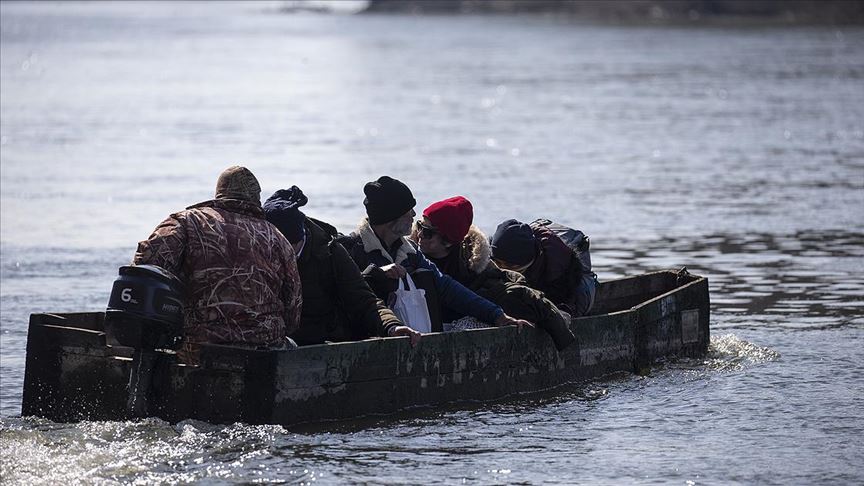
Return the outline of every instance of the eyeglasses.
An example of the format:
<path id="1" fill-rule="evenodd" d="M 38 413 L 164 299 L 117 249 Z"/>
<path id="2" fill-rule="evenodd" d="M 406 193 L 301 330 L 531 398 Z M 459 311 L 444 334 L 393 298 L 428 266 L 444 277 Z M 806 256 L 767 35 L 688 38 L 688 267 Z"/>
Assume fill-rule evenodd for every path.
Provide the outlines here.
<path id="1" fill-rule="evenodd" d="M 510 263 L 499 259 L 492 258 L 493 262 L 501 269 L 513 271 L 519 273 L 523 273 L 534 263 L 533 259 L 526 264 L 522 265 Z"/>
<path id="2" fill-rule="evenodd" d="M 416 225 L 420 232 L 420 235 L 424 238 L 431 238 L 435 235 L 440 233 L 436 228 L 425 225 L 420 221 L 416 221 Z"/>

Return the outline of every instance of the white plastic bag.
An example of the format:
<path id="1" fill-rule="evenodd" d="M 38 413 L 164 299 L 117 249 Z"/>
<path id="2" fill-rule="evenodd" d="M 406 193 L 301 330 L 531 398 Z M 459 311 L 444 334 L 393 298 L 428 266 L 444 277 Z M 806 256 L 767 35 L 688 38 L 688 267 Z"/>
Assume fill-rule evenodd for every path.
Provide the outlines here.
<path id="1" fill-rule="evenodd" d="M 393 301 L 391 307 L 394 313 L 404 324 L 421 333 L 427 333 L 431 332 L 431 320 L 425 297 L 425 290 L 416 287 L 410 275 L 406 275 L 404 278 L 407 284 L 407 289 L 403 288 L 401 278 L 393 297 Z"/>

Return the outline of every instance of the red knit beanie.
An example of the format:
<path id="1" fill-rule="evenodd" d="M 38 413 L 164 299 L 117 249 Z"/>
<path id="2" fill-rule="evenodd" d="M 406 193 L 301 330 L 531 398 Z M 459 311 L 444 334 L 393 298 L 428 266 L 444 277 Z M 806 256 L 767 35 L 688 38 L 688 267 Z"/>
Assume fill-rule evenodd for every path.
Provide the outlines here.
<path id="1" fill-rule="evenodd" d="M 430 221 L 444 238 L 449 242 L 453 244 L 461 243 L 468 232 L 473 220 L 473 208 L 469 200 L 461 196 L 455 196 L 432 204 L 423 211 L 423 215 Z"/>

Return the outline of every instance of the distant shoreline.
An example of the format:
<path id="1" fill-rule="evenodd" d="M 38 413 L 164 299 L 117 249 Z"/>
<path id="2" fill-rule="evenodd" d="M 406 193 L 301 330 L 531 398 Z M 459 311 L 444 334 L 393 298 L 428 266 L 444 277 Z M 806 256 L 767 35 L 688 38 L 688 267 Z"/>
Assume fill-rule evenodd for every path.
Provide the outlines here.
<path id="1" fill-rule="evenodd" d="M 360 13 L 383 13 L 429 15 L 493 14 L 504 15 L 526 14 L 558 17 L 580 22 L 632 25 L 792 25 L 864 25 L 864 0 L 508 0 L 370 0 L 368 7 Z"/>

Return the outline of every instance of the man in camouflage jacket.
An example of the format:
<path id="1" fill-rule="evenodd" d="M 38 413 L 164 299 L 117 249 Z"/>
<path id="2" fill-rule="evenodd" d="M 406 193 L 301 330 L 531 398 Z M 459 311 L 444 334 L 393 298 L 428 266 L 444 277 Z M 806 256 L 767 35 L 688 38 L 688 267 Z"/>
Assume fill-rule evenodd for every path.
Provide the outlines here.
<path id="1" fill-rule="evenodd" d="M 257 347 L 282 347 L 287 337 L 299 327 L 301 311 L 301 286 L 293 248 L 276 227 L 266 221 L 260 202 L 260 187 L 254 175 L 244 167 L 232 166 L 219 175 L 214 199 L 196 204 L 171 215 L 159 225 L 148 239 L 139 243 L 132 263 L 157 265 L 175 274 L 186 284 L 186 301 L 184 311 L 184 344 L 178 354 L 183 361 L 195 364 L 200 343 L 230 344 Z"/>

